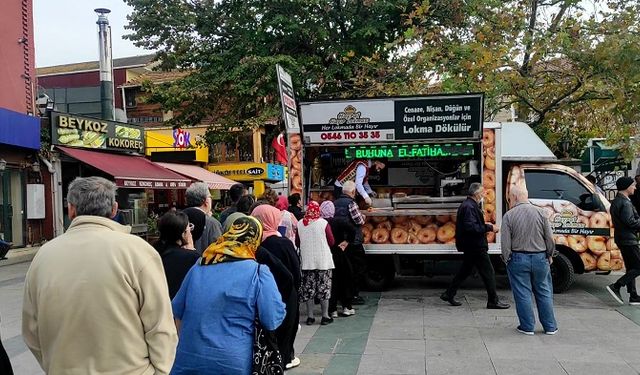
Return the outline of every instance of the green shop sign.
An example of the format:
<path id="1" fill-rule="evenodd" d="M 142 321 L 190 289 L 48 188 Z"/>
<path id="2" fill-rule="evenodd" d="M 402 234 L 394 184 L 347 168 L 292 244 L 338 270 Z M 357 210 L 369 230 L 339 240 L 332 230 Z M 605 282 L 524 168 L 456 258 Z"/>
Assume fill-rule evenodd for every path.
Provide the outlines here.
<path id="1" fill-rule="evenodd" d="M 353 146 L 345 149 L 345 157 L 348 159 L 388 159 L 392 160 L 415 159 L 437 159 L 468 156 L 473 156 L 475 152 L 475 147 L 473 143 L 452 143 L 448 144 L 428 144 L 420 145 L 416 144 L 408 145 L 390 145 L 368 146 Z"/>
<path id="2" fill-rule="evenodd" d="M 121 151 L 132 151 L 144 153 L 144 128 L 139 126 L 123 123 L 64 113 L 52 112 L 51 119 L 51 129 L 52 143 L 56 145 L 94 149 L 99 149 Z"/>

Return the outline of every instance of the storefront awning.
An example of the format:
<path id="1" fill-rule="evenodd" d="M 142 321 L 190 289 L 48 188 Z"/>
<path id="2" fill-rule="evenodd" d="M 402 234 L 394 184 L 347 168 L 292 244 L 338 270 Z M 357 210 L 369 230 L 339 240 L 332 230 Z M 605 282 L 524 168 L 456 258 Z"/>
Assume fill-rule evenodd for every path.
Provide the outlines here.
<path id="1" fill-rule="evenodd" d="M 2 108 L 0 108 L 0 144 L 16 146 L 35 150 L 39 150 L 41 146 L 40 139 L 40 120 L 38 117 L 30 116 Z"/>
<path id="2" fill-rule="evenodd" d="M 94 167 L 114 177 L 116 186 L 126 188 L 169 189 L 186 189 L 193 181 L 148 160 L 143 157 L 127 155 L 97 152 L 58 146 L 59 149 L 69 156 Z"/>
<path id="3" fill-rule="evenodd" d="M 202 181 L 208 184 L 209 189 L 226 190 L 230 189 L 237 182 L 211 172 L 198 166 L 181 164 L 156 162 L 158 164 L 166 168 L 192 179 L 198 181 Z"/>

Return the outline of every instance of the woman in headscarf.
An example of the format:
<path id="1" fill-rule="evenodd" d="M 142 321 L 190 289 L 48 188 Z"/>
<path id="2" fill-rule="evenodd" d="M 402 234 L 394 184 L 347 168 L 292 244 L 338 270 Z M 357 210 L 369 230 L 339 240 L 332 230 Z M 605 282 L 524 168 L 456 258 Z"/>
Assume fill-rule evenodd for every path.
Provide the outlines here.
<path id="1" fill-rule="evenodd" d="M 275 330 L 282 322 L 285 315 L 285 308 L 273 277 L 268 267 L 261 266 L 255 261 L 256 253 L 262 237 L 262 227 L 256 219 L 249 217 L 240 217 L 234 221 L 229 230 L 205 250 L 198 264 L 190 270 L 173 302 L 173 310 L 180 337 L 174 364 L 171 374 L 217 374 L 250 375 L 252 367 L 253 346 L 256 315 L 265 330 Z"/>
<path id="2" fill-rule="evenodd" d="M 277 202 L 276 201 L 275 207 L 281 211 L 282 217 L 278 229 L 282 236 L 289 239 L 294 244 L 296 244 L 297 228 L 297 223 L 298 221 L 295 217 L 291 212 L 287 211 L 288 205 L 288 200 L 286 196 L 280 195 Z"/>
<path id="3" fill-rule="evenodd" d="M 355 315 L 355 311 L 352 306 L 352 292 L 350 287 L 352 282 L 353 275 L 351 265 L 348 258 L 345 253 L 348 245 L 355 239 L 356 229 L 350 221 L 340 217 L 335 219 L 335 207 L 332 201 L 324 201 L 320 207 L 321 217 L 328 221 L 334 237 L 335 243 L 331 248 L 331 252 L 335 267 L 332 273 L 331 296 L 329 302 L 329 311 L 332 318 L 336 318 L 338 315 L 345 316 Z M 337 306 L 338 300 L 342 305 L 342 310 L 338 313 Z"/>
<path id="4" fill-rule="evenodd" d="M 291 294 L 295 290 L 294 285 L 293 276 L 286 266 L 276 257 L 267 250 L 260 246 L 256 252 L 256 261 L 261 264 L 268 266 L 275 279 L 277 287 L 280 292 L 283 302 L 287 300 Z M 224 224 L 223 229 L 225 232 L 230 229 L 234 221 L 242 217 L 247 217 L 245 214 L 237 212 L 230 214 Z"/>
<path id="5" fill-rule="evenodd" d="M 187 273 L 200 257 L 198 253 L 196 252 L 192 238 L 192 234 L 195 229 L 195 225 L 189 221 L 187 214 L 180 212 L 167 211 L 158 221 L 158 228 L 160 235 L 160 239 L 153 245 L 161 256 L 169 289 L 169 297 L 173 299 L 180 287 Z"/>
<path id="6" fill-rule="evenodd" d="M 287 239 L 282 237 L 278 231 L 278 227 L 282 216 L 281 211 L 271 205 L 263 204 L 258 206 L 252 211 L 251 215 L 260 221 L 264 227 L 263 239 L 261 247 L 276 258 L 288 269 L 292 276 L 294 286 L 289 294 L 283 294 L 282 297 L 286 305 L 287 314 L 283 323 L 276 332 L 279 348 L 287 368 L 297 367 L 300 363 L 299 358 L 295 356 L 295 352 L 293 346 L 297 332 L 298 327 L 299 313 L 298 295 L 297 291 L 300 286 L 301 280 L 301 276 L 299 259 L 293 244 Z"/>
<path id="7" fill-rule="evenodd" d="M 314 306 L 314 299 L 319 299 L 322 312 L 321 325 L 326 325 L 332 323 L 333 319 L 329 314 L 329 301 L 331 289 L 331 271 L 334 267 L 330 247 L 334 245 L 334 239 L 331 228 L 326 220 L 320 217 L 320 208 L 317 202 L 311 200 L 307 207 L 304 218 L 298 222 L 298 235 L 301 260 L 302 278 L 302 285 L 299 291 L 301 303 L 306 303 L 307 309 L 307 326 L 315 323 L 313 310 Z"/>

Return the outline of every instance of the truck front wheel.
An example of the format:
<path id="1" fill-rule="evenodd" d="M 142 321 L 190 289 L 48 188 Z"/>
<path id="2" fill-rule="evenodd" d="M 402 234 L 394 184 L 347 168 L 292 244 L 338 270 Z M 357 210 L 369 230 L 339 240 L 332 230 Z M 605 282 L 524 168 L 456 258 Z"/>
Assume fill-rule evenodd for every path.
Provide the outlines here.
<path id="1" fill-rule="evenodd" d="M 570 260 L 562 253 L 558 253 L 553 259 L 553 262 L 551 266 L 551 271 L 553 286 L 554 293 L 561 293 L 569 289 L 575 280 L 575 274 L 573 266 Z"/>

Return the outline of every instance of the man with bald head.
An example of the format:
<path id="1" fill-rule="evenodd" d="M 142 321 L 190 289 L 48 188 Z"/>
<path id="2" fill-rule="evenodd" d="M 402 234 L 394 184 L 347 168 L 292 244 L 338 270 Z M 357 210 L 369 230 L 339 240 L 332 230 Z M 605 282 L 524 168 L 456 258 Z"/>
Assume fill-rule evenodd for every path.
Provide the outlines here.
<path id="1" fill-rule="evenodd" d="M 551 225 L 544 212 L 529 202 L 527 189 L 520 186 L 512 186 L 509 192 L 509 201 L 511 209 L 503 216 L 501 238 L 502 256 L 507 265 L 507 271 L 513 293 L 519 320 L 518 332 L 528 335 L 534 335 L 535 320 L 532 303 L 532 294 L 535 299 L 538 312 L 538 317 L 546 335 L 552 335 L 558 332 L 553 310 L 553 290 L 550 267 L 555 247 Z"/>

